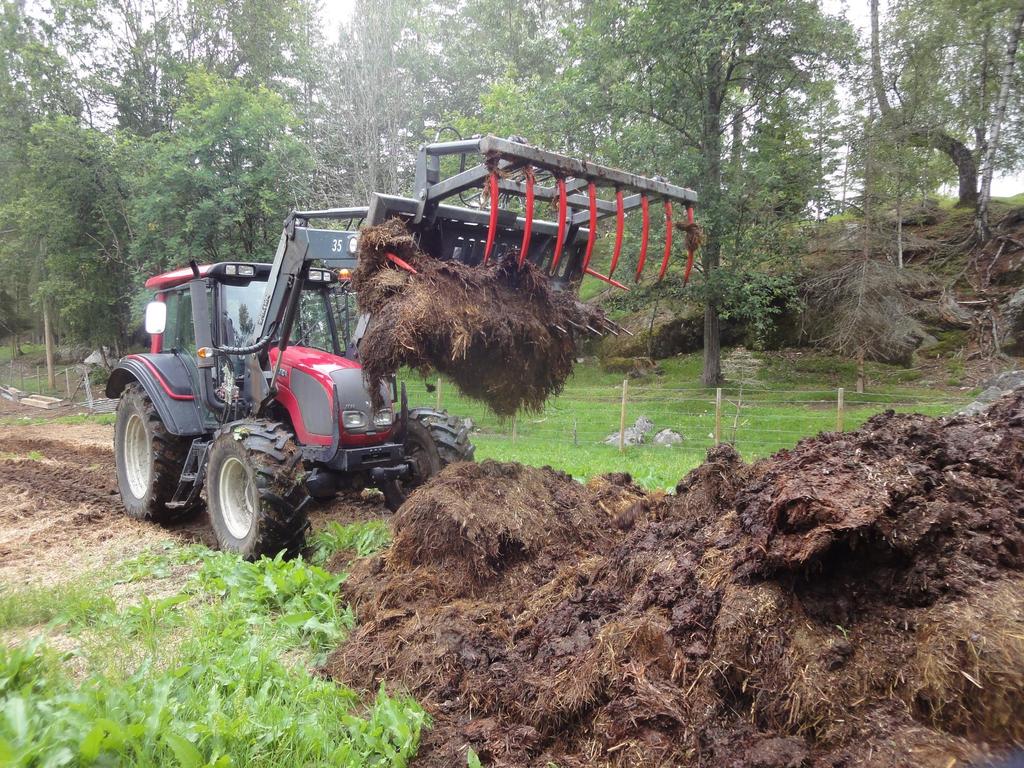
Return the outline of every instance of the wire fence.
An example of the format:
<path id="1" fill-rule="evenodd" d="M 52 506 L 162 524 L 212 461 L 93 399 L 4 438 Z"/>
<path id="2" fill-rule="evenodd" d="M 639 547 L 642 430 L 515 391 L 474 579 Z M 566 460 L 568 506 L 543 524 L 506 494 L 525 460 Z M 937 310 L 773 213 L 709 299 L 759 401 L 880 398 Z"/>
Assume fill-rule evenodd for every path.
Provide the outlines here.
<path id="1" fill-rule="evenodd" d="M 473 441 L 482 446 L 489 441 L 510 442 L 524 447 L 543 446 L 556 457 L 562 452 L 597 448 L 625 453 L 650 450 L 703 453 L 718 443 L 731 443 L 747 457 L 760 457 L 794 445 L 799 439 L 825 431 L 856 429 L 873 415 L 889 410 L 939 416 L 959 411 L 970 399 L 947 394 L 857 393 L 841 389 L 757 389 L 734 386 L 718 388 L 645 386 L 626 380 L 614 385 L 569 386 L 563 394 L 550 400 L 541 412 L 500 419 L 479 403 L 460 396 L 454 386 L 444 380 L 425 381 L 411 376 L 405 380 L 411 406 L 430 405 L 473 421 Z M 653 439 L 661 430 L 671 430 L 678 438 L 664 446 Z M 640 419 L 645 421 L 641 443 L 629 429 Z"/>
<path id="2" fill-rule="evenodd" d="M 100 412 L 110 410 L 112 401 L 105 398 L 102 384 L 98 384 L 89 379 L 90 367 L 83 364 L 56 366 L 54 373 L 54 386 L 50 386 L 46 365 L 40 364 L 13 363 L 0 364 L 0 386 L 20 396 L 40 396 L 59 399 L 62 404 L 82 406 L 89 410 Z"/>
<path id="3" fill-rule="evenodd" d="M 875 414 L 889 410 L 938 416 L 954 413 L 971 399 L 943 392 L 904 392 L 856 393 L 841 388 L 781 389 L 732 385 L 719 388 L 641 384 L 627 379 L 613 384 L 570 384 L 562 394 L 549 400 L 542 411 L 501 418 L 480 402 L 464 398 L 448 380 L 405 375 L 400 378 L 406 385 L 410 407 L 433 406 L 472 421 L 472 440 L 486 454 L 499 448 L 507 454 L 511 446 L 514 455 L 528 454 L 531 459 L 557 463 L 574 455 L 620 453 L 640 457 L 689 455 L 699 460 L 714 444 L 731 443 L 747 458 L 758 458 L 792 446 L 800 439 L 826 431 L 855 429 Z M 61 366 L 55 370 L 55 387 L 50 388 L 44 364 L 0 364 L 0 386 L 61 399 L 64 403 L 96 411 L 109 410 L 113 402 L 103 397 L 102 386 L 90 381 L 86 365 Z M 629 430 L 640 419 L 647 421 L 639 443 Z M 665 445 L 654 441 L 661 430 L 670 430 L 679 437 L 669 437 Z"/>

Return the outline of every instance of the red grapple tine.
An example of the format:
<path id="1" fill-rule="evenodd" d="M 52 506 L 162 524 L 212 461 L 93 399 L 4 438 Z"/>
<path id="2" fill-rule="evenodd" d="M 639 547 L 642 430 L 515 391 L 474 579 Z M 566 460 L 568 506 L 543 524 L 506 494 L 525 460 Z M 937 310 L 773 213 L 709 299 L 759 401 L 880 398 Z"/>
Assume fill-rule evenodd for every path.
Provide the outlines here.
<path id="1" fill-rule="evenodd" d="M 691 271 L 694 263 L 695 253 L 693 249 L 688 248 L 687 253 L 687 261 L 684 274 L 684 286 L 688 283 Z M 692 206 L 687 206 L 687 220 L 690 225 L 694 224 L 694 210 Z"/>
<path id="2" fill-rule="evenodd" d="M 522 243 L 517 266 L 522 267 L 528 255 L 529 247 L 531 238 L 534 213 L 534 187 L 535 179 L 531 168 L 527 168 L 525 172 L 526 178 L 525 207 L 525 220 Z"/>
<path id="3" fill-rule="evenodd" d="M 642 272 L 645 263 L 648 245 L 649 229 L 650 220 L 648 198 L 646 195 L 641 195 L 642 230 L 640 250 L 635 278 L 635 282 L 640 282 Z"/>
<path id="4" fill-rule="evenodd" d="M 568 203 L 567 202 L 567 192 L 566 183 L 564 178 L 559 177 L 557 180 L 557 185 L 559 197 L 558 204 L 558 224 L 557 235 L 550 273 L 555 275 L 560 258 L 563 249 L 566 225 Z"/>
<path id="5" fill-rule="evenodd" d="M 585 273 L 622 290 L 628 292 L 629 288 L 622 283 L 588 268 L 586 268 Z"/>
<path id="6" fill-rule="evenodd" d="M 400 268 L 412 274 L 418 274 L 417 270 L 408 263 L 396 255 L 388 251 L 385 255 L 387 259 Z"/>
<path id="7" fill-rule="evenodd" d="M 609 277 L 614 274 L 621 252 L 623 239 L 624 225 L 624 216 L 623 195 L 621 189 L 616 189 L 616 240 L 609 272 Z"/>
<path id="8" fill-rule="evenodd" d="M 498 218 L 498 204 L 499 182 L 497 171 L 493 170 L 490 176 L 490 212 L 487 237 L 483 262 L 485 265 L 488 263 L 493 247 L 496 235 Z"/>
<path id="9" fill-rule="evenodd" d="M 591 181 L 588 186 L 589 206 L 589 229 L 588 240 L 586 246 L 584 260 L 584 271 L 588 271 L 594 245 L 596 241 L 597 221 L 597 202 L 596 185 Z"/>
<path id="10" fill-rule="evenodd" d="M 672 238 L 673 234 L 672 229 L 672 208 L 671 201 L 666 200 L 664 204 L 665 220 L 666 231 L 665 236 L 665 245 L 663 259 L 658 278 L 659 281 L 663 279 L 667 269 L 671 254 Z"/>

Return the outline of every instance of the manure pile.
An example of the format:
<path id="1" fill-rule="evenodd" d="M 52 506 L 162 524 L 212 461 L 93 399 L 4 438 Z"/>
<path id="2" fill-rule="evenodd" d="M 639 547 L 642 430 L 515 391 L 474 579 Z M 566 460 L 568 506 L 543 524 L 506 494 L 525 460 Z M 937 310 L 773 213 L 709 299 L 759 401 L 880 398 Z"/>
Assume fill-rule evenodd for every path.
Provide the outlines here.
<path id="1" fill-rule="evenodd" d="M 444 262 L 422 254 L 401 220 L 393 219 L 375 227 L 364 227 L 359 234 L 359 258 L 352 282 L 361 311 L 374 317 L 360 344 L 359 355 L 371 393 L 379 393 L 379 384 L 405 365 L 425 373 L 432 368 L 450 378 L 465 395 L 484 401 L 497 415 L 508 416 L 521 409 L 538 410 L 550 396 L 559 393 L 574 364 L 575 334 L 588 325 L 602 331 L 605 319 L 601 310 L 581 303 L 569 292 L 553 290 L 543 273 L 529 262 L 519 269 L 514 257 L 491 261 L 490 265 L 470 267 L 456 262 Z M 416 269 L 417 275 L 401 269 L 387 258 L 387 253 L 398 257 Z"/>
<path id="2" fill-rule="evenodd" d="M 358 562 L 344 588 L 361 625 L 327 662 L 327 674 L 372 692 L 381 681 L 417 695 L 435 718 L 416 764 L 428 766 L 464 765 L 468 745 L 490 766 L 633 766 L 954 766 L 1000 753 L 1024 738 L 1024 397 L 1023 392 L 1000 402 L 986 415 L 945 420 L 891 413 L 875 417 L 856 433 L 822 435 L 749 466 L 725 445 L 681 481 L 676 496 L 644 493 L 624 475 L 603 476 L 582 487 L 556 471 L 489 462 L 452 466 L 414 493 L 395 517 L 395 542 L 382 555 Z"/>

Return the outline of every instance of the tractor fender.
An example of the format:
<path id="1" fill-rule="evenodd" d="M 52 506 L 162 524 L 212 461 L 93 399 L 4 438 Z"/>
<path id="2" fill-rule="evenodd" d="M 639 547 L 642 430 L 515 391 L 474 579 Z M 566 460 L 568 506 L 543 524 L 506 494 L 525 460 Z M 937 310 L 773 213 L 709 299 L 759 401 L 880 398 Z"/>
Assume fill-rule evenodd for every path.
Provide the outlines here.
<path id="1" fill-rule="evenodd" d="M 119 398 L 126 385 L 136 382 L 142 386 L 151 401 L 168 432 L 180 436 L 193 436 L 205 433 L 202 415 L 192 389 L 192 381 L 183 362 L 174 355 L 164 353 L 160 354 L 133 354 L 121 359 L 110 375 L 106 387 L 106 397 Z"/>

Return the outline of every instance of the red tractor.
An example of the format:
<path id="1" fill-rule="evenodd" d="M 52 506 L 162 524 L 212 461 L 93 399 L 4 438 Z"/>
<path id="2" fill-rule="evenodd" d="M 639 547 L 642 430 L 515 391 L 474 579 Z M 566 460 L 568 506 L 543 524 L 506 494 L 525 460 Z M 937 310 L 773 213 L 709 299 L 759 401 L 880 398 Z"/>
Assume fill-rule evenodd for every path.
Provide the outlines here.
<path id="1" fill-rule="evenodd" d="M 306 508 L 309 498 L 328 499 L 344 488 L 379 487 L 390 509 L 397 509 L 409 492 L 449 463 L 474 458 L 466 422 L 441 411 L 408 407 L 405 390 L 393 381 L 381 391 L 382 407 L 373 408 L 358 359 L 359 340 L 373 317 L 358 316 L 346 276 L 356 263 L 358 226 L 401 217 L 426 254 L 471 264 L 515 254 L 550 272 L 557 285 L 574 290 L 585 272 L 624 288 L 610 276 L 598 275 L 589 265 L 599 217 L 616 214 L 615 268 L 621 250 L 624 211 L 639 206 L 644 218 L 637 280 L 647 251 L 648 194 L 663 199 L 666 213 L 666 245 L 660 273 L 663 277 L 671 246 L 671 200 L 683 202 L 692 220 L 693 191 L 545 151 L 517 142 L 488 137 L 426 146 L 418 157 L 415 198 L 376 194 L 368 207 L 293 212 L 287 219 L 273 262 L 196 264 L 151 278 L 145 285 L 157 294 L 146 310 L 146 329 L 152 339 L 150 353 L 127 355 L 110 375 L 106 395 L 120 399 L 114 440 L 118 483 L 127 514 L 137 519 L 170 522 L 198 512 L 205 502 L 220 547 L 249 557 L 301 550 L 307 526 Z M 557 211 L 556 222 L 534 218 L 534 199 L 549 200 Z M 461 161 L 457 172 L 442 178 L 441 159 L 454 154 Z M 615 201 L 597 199 L 597 185 L 615 186 Z M 312 228 L 311 221 L 348 224 L 345 228 Z M 467 170 L 465 157 L 480 153 L 484 161 Z M 521 216 L 507 206 L 512 199 L 522 199 Z M 443 204 L 456 195 L 464 205 Z M 624 199 L 622 189 L 637 192 Z"/>

